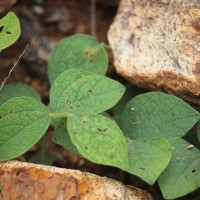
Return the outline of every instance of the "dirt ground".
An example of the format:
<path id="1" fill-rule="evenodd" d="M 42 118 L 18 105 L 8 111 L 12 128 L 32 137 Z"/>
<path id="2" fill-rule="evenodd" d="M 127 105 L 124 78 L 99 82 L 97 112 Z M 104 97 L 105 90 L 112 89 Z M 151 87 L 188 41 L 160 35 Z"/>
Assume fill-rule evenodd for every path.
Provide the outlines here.
<path id="1" fill-rule="evenodd" d="M 12 9 L 20 19 L 22 31 L 20 39 L 13 45 L 0 53 L 0 84 L 8 75 L 10 70 L 28 43 L 29 45 L 25 53 L 7 81 L 7 83 L 14 82 L 18 82 L 25 83 L 33 87 L 41 96 L 44 103 L 48 105 L 49 99 L 49 84 L 47 74 L 47 62 L 52 49 L 59 40 L 68 36 L 78 33 L 92 34 L 90 33 L 96 31 L 96 37 L 99 41 L 107 43 L 107 32 L 112 22 L 117 11 L 117 1 L 113 0 L 108 1 L 104 0 L 96 0 L 96 27 L 95 29 L 91 27 L 91 0 L 58 0 L 54 1 L 50 0 L 19 0 Z M 54 127 L 50 127 L 47 133 L 47 145 L 49 150 L 53 156 L 53 165 L 68 168 L 77 169 L 112 178 L 119 180 L 124 183 L 129 185 L 133 185 L 150 192 L 155 198 L 157 195 L 157 199 L 162 199 L 157 185 L 150 186 L 142 181 L 138 178 L 113 167 L 109 167 L 95 164 L 70 152 L 55 144 L 51 140 L 51 135 Z M 36 152 L 40 149 L 42 143 L 38 143 L 24 156 L 27 160 Z M 110 76 L 119 78 L 115 73 L 113 69 L 112 58 L 112 53 L 108 51 L 110 59 L 109 74 Z"/>

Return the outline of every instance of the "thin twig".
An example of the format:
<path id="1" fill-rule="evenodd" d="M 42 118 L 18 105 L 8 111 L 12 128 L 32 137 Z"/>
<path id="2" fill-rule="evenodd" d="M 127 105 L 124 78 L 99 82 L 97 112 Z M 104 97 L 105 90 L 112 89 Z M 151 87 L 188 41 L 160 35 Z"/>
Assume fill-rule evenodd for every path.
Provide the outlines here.
<path id="1" fill-rule="evenodd" d="M 0 92 L 3 88 L 7 80 L 10 76 L 12 72 L 16 66 L 19 62 L 21 58 L 25 52 L 27 48 L 29 45 L 30 44 L 27 44 L 23 51 L 20 55 L 17 60 L 14 64 L 10 71 L 9 72 L 8 76 L 4 79 L 1 85 L 0 90 Z"/>
<path id="2" fill-rule="evenodd" d="M 90 28 L 91 35 L 96 38 L 97 34 L 96 36 L 96 0 L 91 0 L 91 9 L 90 7 L 91 11 L 91 16 L 90 14 L 91 18 L 90 23 L 91 23 Z"/>

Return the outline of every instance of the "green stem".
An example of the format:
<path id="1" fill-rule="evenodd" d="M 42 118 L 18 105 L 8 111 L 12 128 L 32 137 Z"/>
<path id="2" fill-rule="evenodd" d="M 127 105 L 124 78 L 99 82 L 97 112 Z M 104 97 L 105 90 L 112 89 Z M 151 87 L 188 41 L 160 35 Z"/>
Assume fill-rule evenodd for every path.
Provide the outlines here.
<path id="1" fill-rule="evenodd" d="M 46 135 L 44 135 L 41 140 L 41 163 L 44 164 L 45 164 L 45 157 L 46 143 Z"/>
<path id="2" fill-rule="evenodd" d="M 19 160 L 23 162 L 26 162 L 26 158 L 25 160 L 24 155 L 23 157 L 22 155 L 18 157 L 18 161 Z"/>
<path id="3" fill-rule="evenodd" d="M 65 113 L 50 113 L 50 117 L 53 118 L 58 118 L 69 117 L 70 115 L 71 114 L 67 112 Z"/>

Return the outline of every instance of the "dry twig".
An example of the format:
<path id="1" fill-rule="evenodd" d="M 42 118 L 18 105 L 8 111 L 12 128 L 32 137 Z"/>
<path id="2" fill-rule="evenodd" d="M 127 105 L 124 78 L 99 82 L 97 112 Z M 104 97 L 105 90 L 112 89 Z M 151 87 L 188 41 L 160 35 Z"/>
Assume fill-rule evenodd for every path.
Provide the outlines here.
<path id="1" fill-rule="evenodd" d="M 8 76 L 4 79 L 1 85 L 0 90 L 0 92 L 3 88 L 7 80 L 10 76 L 12 72 L 16 66 L 19 62 L 21 58 L 25 52 L 27 48 L 29 45 L 30 44 L 27 44 L 23 51 L 20 55 L 17 60 L 14 64 L 10 71 L 9 72 Z"/>
<path id="2" fill-rule="evenodd" d="M 96 0 L 91 0 L 91 23 L 90 27 L 91 35 L 96 38 Z"/>

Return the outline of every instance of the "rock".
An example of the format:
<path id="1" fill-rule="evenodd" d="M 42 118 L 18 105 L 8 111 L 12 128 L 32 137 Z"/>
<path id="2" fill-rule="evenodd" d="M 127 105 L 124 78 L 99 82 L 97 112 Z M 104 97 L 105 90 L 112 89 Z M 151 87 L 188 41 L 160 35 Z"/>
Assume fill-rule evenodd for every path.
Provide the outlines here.
<path id="1" fill-rule="evenodd" d="M 200 0 L 121 0 L 118 12 L 114 22 L 111 26 L 108 35 L 108 39 L 114 54 L 114 62 L 117 72 L 135 84 L 141 87 L 156 90 L 157 89 L 178 95 L 187 100 L 200 105 L 200 19 Z"/>
<path id="2" fill-rule="evenodd" d="M 141 200 L 143 199 L 148 200 L 152 200 L 151 195 L 146 192 L 136 188 L 135 187 L 125 186 L 119 182 L 105 177 L 101 177 L 88 173 L 75 170 L 64 169 L 53 167 L 32 164 L 23 162 L 13 161 L 8 162 L 0 163 L 0 181 L 2 188 L 0 195 L 0 199 L 16 199 L 27 200 L 25 199 L 33 200 L 31 199 L 38 200 L 43 199 L 48 200 L 52 199 L 67 200 L 73 199 L 100 200 Z"/>
<path id="3" fill-rule="evenodd" d="M 17 0 L 0 0 L 0 13 L 2 13 L 10 8 L 15 4 Z"/>

